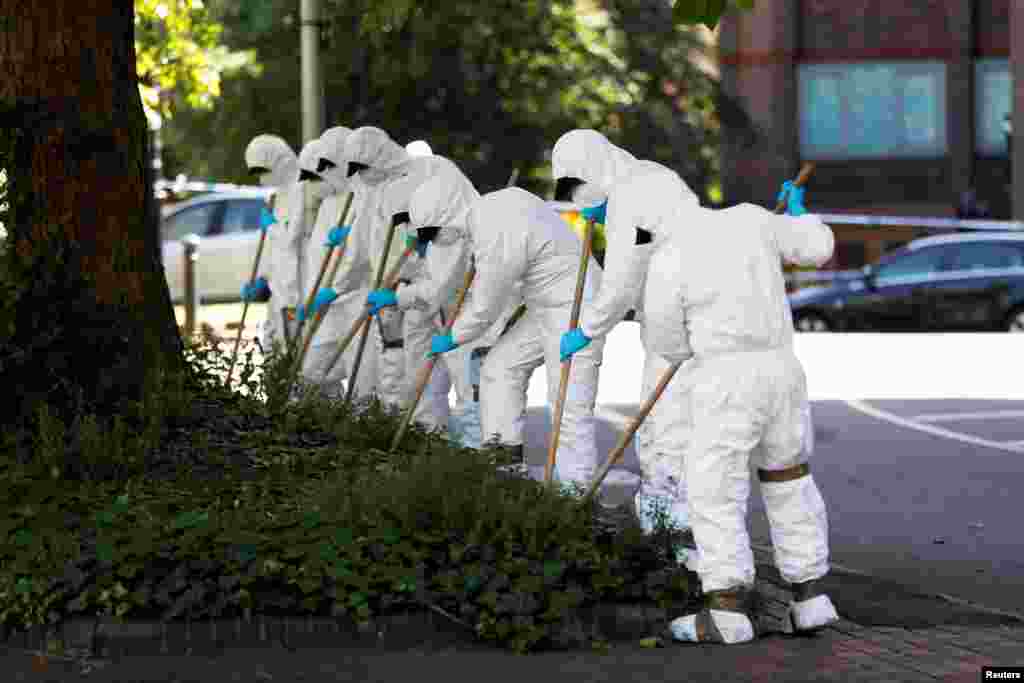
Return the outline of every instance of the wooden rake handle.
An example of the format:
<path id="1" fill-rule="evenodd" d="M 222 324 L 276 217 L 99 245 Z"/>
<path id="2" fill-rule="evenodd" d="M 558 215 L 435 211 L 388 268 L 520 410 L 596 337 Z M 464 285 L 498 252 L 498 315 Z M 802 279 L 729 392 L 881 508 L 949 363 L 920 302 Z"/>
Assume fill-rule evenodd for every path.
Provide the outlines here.
<path id="1" fill-rule="evenodd" d="M 572 357 L 562 362 L 558 398 L 552 420 L 552 430 L 545 468 L 545 482 L 549 484 L 552 480 L 560 434 L 561 425 L 572 362 Z M 584 237 L 584 243 L 581 256 L 576 285 L 575 296 L 571 316 L 570 331 L 578 326 L 589 260 L 592 249 L 592 242 L 595 220 L 591 219 L 586 222 Z"/>
<path id="2" fill-rule="evenodd" d="M 324 280 L 324 276 L 332 257 L 337 249 L 337 253 L 326 281 L 333 283 L 342 262 L 347 249 L 347 241 L 338 249 L 333 246 L 329 246 L 324 258 L 316 281 L 310 291 L 303 312 L 310 312 L 316 294 Z M 305 331 L 305 335 L 297 334 L 295 344 L 302 344 L 301 348 L 295 359 L 292 374 L 292 383 L 297 379 L 313 339 L 321 324 L 326 311 L 318 310 L 309 328 Z M 349 192 L 338 219 L 338 224 L 344 224 L 348 219 L 354 193 Z"/>
<path id="3" fill-rule="evenodd" d="M 804 164 L 798 177 L 794 180 L 793 185 L 797 187 L 803 186 L 809 178 L 815 167 L 814 162 L 809 162 Z M 775 207 L 775 213 L 780 213 L 786 208 L 787 196 L 783 196 L 777 203 Z"/>
<path id="4" fill-rule="evenodd" d="M 666 369 L 651 395 L 645 400 L 638 414 L 634 417 L 603 465 L 593 479 L 583 499 L 584 503 L 593 497 L 611 468 L 620 460 L 628 444 L 650 412 L 683 362 L 676 362 Z"/>
<path id="5" fill-rule="evenodd" d="M 245 326 L 245 322 L 249 305 L 249 301 L 245 301 L 234 346 L 230 363 L 225 381 L 225 387 L 230 389 L 230 382 L 237 359 L 242 334 Z M 261 234 L 248 285 L 252 286 L 257 278 L 258 270 L 265 244 L 267 231 L 261 231 Z"/>
<path id="6" fill-rule="evenodd" d="M 370 327 L 367 323 L 362 329 L 362 334 L 350 376 L 345 398 L 345 405 L 350 404 L 354 391 L 358 374 L 369 334 Z M 385 275 L 388 257 L 390 254 L 395 235 L 398 229 L 398 224 L 391 224 L 381 258 L 375 275 L 374 286 L 375 290 L 380 288 Z M 364 319 L 368 324 L 373 315 L 368 312 Z"/>
<path id="7" fill-rule="evenodd" d="M 437 355 L 432 355 L 426 360 L 417 377 L 416 392 L 413 401 L 407 409 L 399 428 L 393 438 L 390 448 L 390 452 L 395 452 L 405 433 L 425 390 L 437 361 Z M 459 292 L 453 312 L 446 323 L 444 329 L 445 334 L 450 333 L 458 316 L 461 312 L 470 287 L 476 274 L 475 265 L 471 265 L 464 278 L 464 286 Z"/>

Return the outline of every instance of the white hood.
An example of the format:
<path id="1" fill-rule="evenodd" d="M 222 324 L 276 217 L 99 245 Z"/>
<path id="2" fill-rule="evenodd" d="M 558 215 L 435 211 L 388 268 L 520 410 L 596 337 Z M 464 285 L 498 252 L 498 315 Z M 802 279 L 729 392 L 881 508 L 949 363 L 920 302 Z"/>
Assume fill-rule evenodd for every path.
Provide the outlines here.
<path id="1" fill-rule="evenodd" d="M 594 185 L 606 195 L 610 194 L 612 188 L 616 181 L 629 173 L 631 167 L 637 163 L 637 159 L 626 151 L 612 144 L 603 134 L 591 129 L 576 129 L 563 134 L 556 143 L 552 152 L 552 174 L 556 181 L 562 178 L 575 178 Z"/>
<path id="2" fill-rule="evenodd" d="M 348 187 L 349 183 L 346 176 L 347 170 L 347 165 L 344 160 L 344 150 L 347 140 L 352 133 L 351 129 L 343 126 L 331 127 L 324 132 L 320 138 L 321 147 L 319 160 L 324 159 L 332 163 L 334 167 L 319 173 L 335 192 L 344 192 Z"/>
<path id="3" fill-rule="evenodd" d="M 282 187 L 296 181 L 299 171 L 298 160 L 294 152 L 285 140 L 278 136 L 267 134 L 262 134 L 257 136 L 250 142 L 245 151 L 245 160 L 248 168 L 266 168 L 270 173 L 261 174 L 260 179 L 261 184 L 267 187 Z"/>

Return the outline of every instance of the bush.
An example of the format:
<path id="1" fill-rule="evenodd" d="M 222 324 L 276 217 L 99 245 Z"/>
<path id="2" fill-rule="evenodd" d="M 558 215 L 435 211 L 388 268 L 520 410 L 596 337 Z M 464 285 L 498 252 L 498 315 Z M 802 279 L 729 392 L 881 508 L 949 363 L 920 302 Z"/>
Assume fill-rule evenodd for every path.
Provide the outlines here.
<path id="1" fill-rule="evenodd" d="M 564 643 L 570 611 L 599 601 L 620 600 L 679 605 L 693 598 L 693 577 L 667 560 L 668 527 L 652 540 L 635 528 L 614 536 L 595 524 L 592 506 L 532 481 L 502 479 L 495 473 L 496 451 L 460 449 L 413 426 L 400 452 L 386 453 L 400 417 L 371 402 L 348 407 L 305 391 L 298 402 L 285 401 L 288 357 L 272 350 L 257 381 L 250 351 L 244 358 L 238 384 L 250 386 L 246 396 L 225 390 L 219 377 L 228 362 L 211 338 L 189 346 L 187 373 L 157 378 L 137 406 L 112 417 L 83 416 L 67 423 L 44 408 L 38 412 L 32 459 L 3 456 L 0 483 L 8 492 L 0 512 L 0 621 L 20 627 L 57 622 L 75 613 L 165 619 L 229 616 L 254 609 L 264 613 L 332 615 L 364 622 L 379 614 L 430 607 L 471 625 L 480 636 L 522 651 Z"/>

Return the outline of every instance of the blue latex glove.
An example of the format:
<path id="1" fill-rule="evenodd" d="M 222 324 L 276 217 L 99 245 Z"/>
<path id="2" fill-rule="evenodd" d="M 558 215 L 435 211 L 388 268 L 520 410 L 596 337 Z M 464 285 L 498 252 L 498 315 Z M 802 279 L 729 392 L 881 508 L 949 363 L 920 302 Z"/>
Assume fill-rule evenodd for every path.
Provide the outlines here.
<path id="1" fill-rule="evenodd" d="M 368 296 L 367 302 L 371 307 L 370 315 L 376 315 L 382 308 L 390 306 L 397 306 L 397 300 L 396 291 L 389 289 L 379 289 L 371 292 Z"/>
<path id="2" fill-rule="evenodd" d="M 786 181 L 783 185 L 781 190 L 777 198 L 777 201 L 787 198 L 787 204 L 786 213 L 791 216 L 800 216 L 807 212 L 804 206 L 803 201 L 805 190 L 802 186 L 795 186 L 792 181 Z"/>
<path id="3" fill-rule="evenodd" d="M 351 226 L 346 225 L 344 226 L 335 226 L 329 231 L 327 241 L 324 246 L 340 247 L 344 244 L 351 231 Z"/>
<path id="4" fill-rule="evenodd" d="M 261 276 L 252 282 L 244 285 L 241 290 L 241 297 L 243 302 L 265 301 L 269 298 L 270 292 L 269 286 L 266 278 Z"/>
<path id="5" fill-rule="evenodd" d="M 592 340 L 582 332 L 581 328 L 577 327 L 572 330 L 563 334 L 560 344 L 560 358 L 563 362 L 569 359 L 572 355 L 586 347 Z"/>
<path id="6" fill-rule="evenodd" d="M 447 352 L 457 348 L 457 343 L 456 345 L 450 332 L 445 334 L 433 336 L 431 344 L 431 350 L 428 354 L 428 357 L 438 354 Z"/>
<path id="7" fill-rule="evenodd" d="M 297 320 L 301 323 L 305 321 L 306 317 L 305 306 L 300 304 L 296 309 L 296 316 Z"/>
<path id="8" fill-rule="evenodd" d="M 261 231 L 265 233 L 269 228 L 269 227 L 277 222 L 273 214 L 264 206 L 261 210 L 259 222 Z"/>
<path id="9" fill-rule="evenodd" d="M 339 295 L 333 288 L 327 287 L 319 290 L 313 300 L 311 313 L 316 313 L 322 308 L 330 305 L 333 301 L 337 299 Z"/>
<path id="10" fill-rule="evenodd" d="M 581 209 L 580 214 L 585 220 L 589 220 L 594 219 L 596 223 L 605 224 L 607 211 L 607 200 L 600 205 L 593 207 L 589 207 Z"/>

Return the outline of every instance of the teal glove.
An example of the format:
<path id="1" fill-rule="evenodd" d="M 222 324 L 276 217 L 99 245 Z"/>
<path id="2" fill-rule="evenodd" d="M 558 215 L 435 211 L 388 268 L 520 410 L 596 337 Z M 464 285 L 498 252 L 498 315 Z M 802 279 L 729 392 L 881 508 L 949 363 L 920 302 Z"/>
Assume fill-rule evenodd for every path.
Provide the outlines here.
<path id="1" fill-rule="evenodd" d="M 581 328 L 577 327 L 562 336 L 560 343 L 560 360 L 563 362 L 569 359 L 572 355 L 586 347 L 592 340 L 591 338 L 582 333 Z"/>
<path id="2" fill-rule="evenodd" d="M 584 208 L 580 211 L 580 215 L 587 221 L 592 220 L 599 224 L 605 224 L 607 211 L 607 199 L 603 203 L 597 206 Z"/>
<path id="3" fill-rule="evenodd" d="M 259 222 L 261 231 L 265 233 L 268 231 L 269 227 L 277 222 L 273 214 L 265 207 L 261 209 Z"/>
<path id="4" fill-rule="evenodd" d="M 803 203 L 803 198 L 806 189 L 801 186 L 795 186 L 792 181 L 786 181 L 783 185 L 776 201 L 780 201 L 785 197 L 787 201 L 786 213 L 791 216 L 799 216 L 807 213 Z"/>
<path id="5" fill-rule="evenodd" d="M 325 246 L 338 247 L 344 244 L 351 231 L 351 226 L 345 225 L 347 226 L 335 226 L 330 231 Z"/>
<path id="6" fill-rule="evenodd" d="M 261 276 L 252 282 L 244 285 L 241 290 L 241 297 L 242 301 L 247 303 L 256 302 L 264 302 L 270 299 L 270 290 L 266 278 Z"/>
<path id="7" fill-rule="evenodd" d="M 322 308 L 330 305 L 333 301 L 337 299 L 339 295 L 333 288 L 327 287 L 319 290 L 314 298 L 311 313 L 316 313 Z"/>
<path id="8" fill-rule="evenodd" d="M 306 320 L 306 311 L 304 305 L 299 305 L 296 309 L 296 317 L 299 322 L 302 323 Z"/>
<path id="9" fill-rule="evenodd" d="M 367 303 L 372 307 L 369 315 L 376 315 L 382 307 L 397 306 L 398 303 L 395 291 L 390 289 L 379 289 L 371 292 L 368 296 Z"/>
<path id="10" fill-rule="evenodd" d="M 458 345 L 454 343 L 452 335 L 450 332 L 442 335 L 434 335 L 431 344 L 431 350 L 428 354 L 428 358 L 434 355 L 444 353 L 455 349 Z"/>

